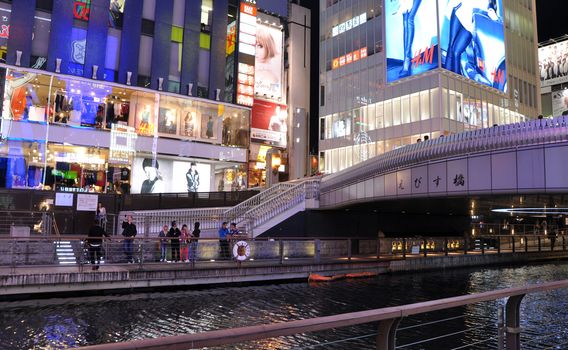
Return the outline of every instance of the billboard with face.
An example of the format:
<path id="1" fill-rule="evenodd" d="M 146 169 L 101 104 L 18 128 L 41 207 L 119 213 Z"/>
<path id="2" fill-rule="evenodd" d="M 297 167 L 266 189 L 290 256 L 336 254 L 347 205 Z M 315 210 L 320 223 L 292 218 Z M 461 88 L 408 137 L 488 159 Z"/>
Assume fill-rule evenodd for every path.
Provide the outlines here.
<path id="1" fill-rule="evenodd" d="M 401 78 L 415 75 L 438 67 L 438 36 L 437 29 L 433 22 L 436 17 L 436 0 L 386 0 L 385 8 L 387 40 L 386 47 L 387 69 L 387 82 L 393 82 Z"/>
<path id="2" fill-rule="evenodd" d="M 438 0 L 441 56 L 441 66 L 446 69 L 485 85 L 495 88 L 502 91 L 506 91 L 506 77 L 504 33 L 502 0 Z"/>
<path id="3" fill-rule="evenodd" d="M 549 86 L 568 82 L 568 41 L 563 41 L 555 44 L 542 47 L 538 49 L 539 59 L 539 68 L 541 83 L 541 87 Z"/>
<path id="4" fill-rule="evenodd" d="M 252 111 L 251 139 L 256 142 L 266 143 L 272 145 L 285 147 L 287 142 L 287 110 L 285 105 L 281 105 L 261 100 L 255 99 Z"/>
<path id="5" fill-rule="evenodd" d="M 131 192 L 148 194 L 155 193 L 172 193 L 195 192 L 210 192 L 210 187 L 211 165 L 207 164 L 188 161 L 176 161 L 165 158 L 155 158 L 149 157 L 135 157 L 132 167 L 132 181 Z"/>
<path id="6" fill-rule="evenodd" d="M 283 34 L 281 29 L 262 24 L 257 25 L 256 39 L 255 70 L 255 93 L 258 97 L 276 100 L 282 97 L 283 46 Z"/>

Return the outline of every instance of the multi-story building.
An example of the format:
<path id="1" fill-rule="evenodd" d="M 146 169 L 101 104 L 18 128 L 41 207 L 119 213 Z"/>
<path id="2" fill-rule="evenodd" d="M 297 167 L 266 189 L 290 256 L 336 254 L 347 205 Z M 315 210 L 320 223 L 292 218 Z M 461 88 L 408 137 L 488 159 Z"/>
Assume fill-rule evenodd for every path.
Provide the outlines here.
<path id="1" fill-rule="evenodd" d="M 541 95 L 542 113 L 544 117 L 564 115 L 568 113 L 568 40 L 565 36 L 554 39 L 551 39 L 545 42 L 541 43 L 538 51 L 539 55 L 539 71 L 541 83 Z"/>
<path id="2" fill-rule="evenodd" d="M 537 70 L 537 50 L 535 8 L 534 0 L 489 0 L 485 1 L 451 0 L 320 0 L 320 169 L 328 173 L 349 167 L 376 155 L 416 142 L 466 130 L 519 121 L 535 117 L 540 109 L 539 88 Z"/>
<path id="3" fill-rule="evenodd" d="M 284 154 L 291 134 L 287 132 L 289 106 L 286 99 L 285 36 L 289 6 L 287 1 L 219 0 L 21 0 L 0 2 L 0 83 L 3 101 L 0 149 L 0 187 L 106 192 L 115 191 L 138 193 L 217 191 L 245 189 L 251 185 L 249 167 L 251 139 L 269 144 L 277 135 Z M 274 126 L 255 126 L 255 98 L 280 105 L 285 114 L 274 118 Z M 268 57 L 260 57 L 256 36 L 268 27 L 274 48 Z M 276 131 L 276 122 L 287 126 Z M 269 133 L 255 136 L 255 129 Z"/>

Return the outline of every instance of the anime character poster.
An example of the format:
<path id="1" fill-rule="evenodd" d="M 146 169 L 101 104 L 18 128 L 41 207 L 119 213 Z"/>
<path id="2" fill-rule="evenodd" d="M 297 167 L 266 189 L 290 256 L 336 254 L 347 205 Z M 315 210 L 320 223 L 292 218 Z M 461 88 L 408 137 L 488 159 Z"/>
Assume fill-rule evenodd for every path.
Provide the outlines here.
<path id="1" fill-rule="evenodd" d="M 502 0 L 438 0 L 441 56 L 441 67 L 482 84 L 495 88 L 502 91 L 506 91 L 506 70 Z"/>
<path id="2" fill-rule="evenodd" d="M 386 40 L 387 76 L 387 82 L 393 82 L 399 79 L 419 74 L 434 69 L 438 67 L 438 35 L 435 23 L 436 15 L 436 0 L 385 0 L 386 31 L 388 34 Z"/>

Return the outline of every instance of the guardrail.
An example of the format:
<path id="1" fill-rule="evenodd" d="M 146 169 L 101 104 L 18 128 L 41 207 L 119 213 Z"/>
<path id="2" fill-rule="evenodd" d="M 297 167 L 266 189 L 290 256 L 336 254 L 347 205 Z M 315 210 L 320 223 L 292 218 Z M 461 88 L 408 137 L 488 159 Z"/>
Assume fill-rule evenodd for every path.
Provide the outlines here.
<path id="1" fill-rule="evenodd" d="M 371 261 L 381 259 L 399 259 L 466 254 L 494 254 L 566 251 L 568 242 L 563 235 L 553 241 L 550 237 L 527 235 L 525 236 L 495 236 L 477 237 L 471 240 L 455 237 L 370 238 L 366 237 L 309 238 L 293 237 L 280 239 L 266 238 L 249 239 L 243 236 L 232 239 L 229 243 L 230 254 L 224 254 L 218 238 L 201 238 L 186 242 L 174 238 L 146 237 L 127 240 L 123 237 L 112 237 L 104 239 L 100 253 L 103 265 L 118 265 L 134 262 L 141 268 L 149 264 L 160 264 L 177 260 L 189 262 L 204 267 L 211 266 L 210 262 L 239 262 L 235 267 L 252 262 L 256 264 L 275 265 L 291 263 L 316 264 L 339 261 Z M 0 238 L 0 266 L 9 266 L 13 268 L 27 266 L 56 266 L 64 264 L 75 264 L 80 267 L 90 263 L 90 259 L 86 237 L 62 236 L 58 237 L 26 238 Z M 233 255 L 236 242 L 245 242 L 245 250 L 237 253 L 245 255 L 238 259 Z"/>
<path id="2" fill-rule="evenodd" d="M 141 349 L 182 349 L 232 345 L 250 341 L 322 331 L 371 323 L 378 323 L 376 334 L 376 348 L 383 350 L 394 350 L 396 346 L 396 336 L 398 325 L 402 319 L 418 315 L 507 298 L 505 308 L 500 307 L 498 314 L 498 330 L 496 339 L 490 336 L 484 341 L 474 344 L 488 343 L 492 340 L 496 340 L 498 349 L 517 350 L 521 349 L 520 305 L 526 294 L 540 293 L 568 288 L 568 280 L 559 281 L 497 290 L 399 306 L 356 312 L 347 313 L 330 316 L 230 329 L 212 331 L 201 333 L 183 335 L 83 347 L 82 349 L 89 350 L 107 349 L 112 350 Z"/>
<path id="3" fill-rule="evenodd" d="M 377 174 L 389 172 L 403 167 L 407 167 L 424 161 L 441 159 L 464 154 L 495 150 L 516 146 L 568 141 L 568 115 L 549 119 L 532 120 L 526 122 L 504 125 L 464 132 L 405 146 L 370 159 L 338 173 L 325 176 L 322 181 L 322 193 L 373 177 Z"/>

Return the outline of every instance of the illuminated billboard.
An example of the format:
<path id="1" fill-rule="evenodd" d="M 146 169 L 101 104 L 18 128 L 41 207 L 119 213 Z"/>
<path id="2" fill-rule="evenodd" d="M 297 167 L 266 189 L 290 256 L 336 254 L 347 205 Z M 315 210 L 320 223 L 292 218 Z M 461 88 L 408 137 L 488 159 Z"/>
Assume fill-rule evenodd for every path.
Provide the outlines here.
<path id="1" fill-rule="evenodd" d="M 539 61 L 539 68 L 541 83 L 541 87 L 542 87 L 560 84 L 568 82 L 568 41 L 563 41 L 555 44 L 542 47 L 538 49 Z"/>
<path id="2" fill-rule="evenodd" d="M 385 11 L 387 39 L 386 47 L 387 69 L 387 82 L 393 82 L 401 78 L 416 75 L 434 69 L 438 67 L 438 35 L 436 26 L 432 23 L 436 16 L 436 0 L 400 0 L 396 1 L 386 1 L 386 7 Z"/>
<path id="3" fill-rule="evenodd" d="M 502 91 L 506 91 L 506 77 L 503 14 L 502 0 L 482 0 L 478 1 L 458 0 L 438 0 L 441 56 L 441 66 L 446 69 L 485 85 L 495 88 Z"/>
<path id="4" fill-rule="evenodd" d="M 261 100 L 255 99 L 252 110 L 251 133 L 251 137 L 252 141 L 257 142 L 264 143 L 276 146 L 286 147 L 287 141 L 287 110 L 285 105 L 281 105 Z"/>
<path id="5" fill-rule="evenodd" d="M 199 163 L 188 161 L 178 161 L 165 158 L 152 158 L 152 156 L 147 157 L 135 157 L 132 166 L 132 181 L 131 192 L 147 194 L 150 193 L 172 193 L 195 192 L 209 192 L 211 183 L 211 164 Z"/>
<path id="6" fill-rule="evenodd" d="M 255 83 L 254 91 L 256 96 L 279 101 L 282 97 L 283 56 L 283 33 L 281 29 L 273 26 L 262 24 L 257 25 L 256 40 L 255 67 Z"/>

